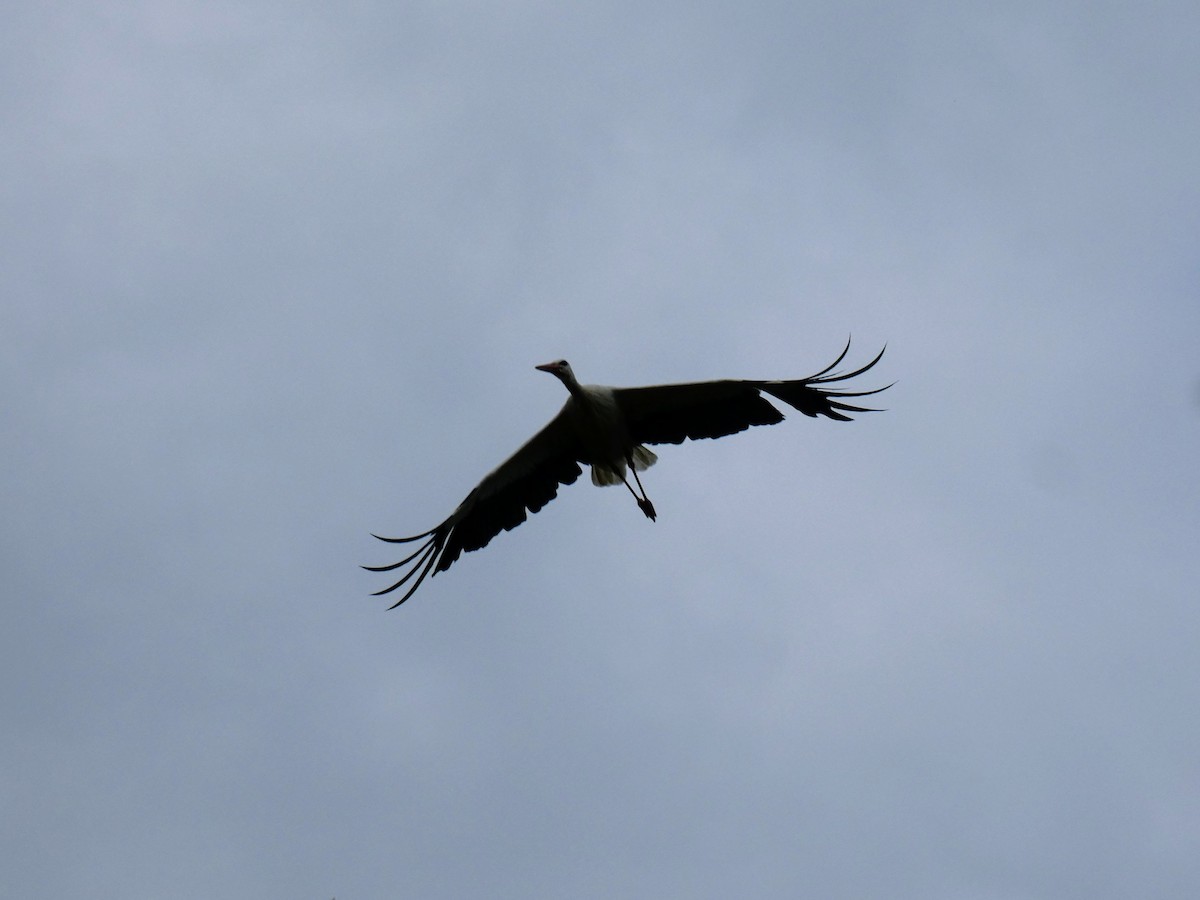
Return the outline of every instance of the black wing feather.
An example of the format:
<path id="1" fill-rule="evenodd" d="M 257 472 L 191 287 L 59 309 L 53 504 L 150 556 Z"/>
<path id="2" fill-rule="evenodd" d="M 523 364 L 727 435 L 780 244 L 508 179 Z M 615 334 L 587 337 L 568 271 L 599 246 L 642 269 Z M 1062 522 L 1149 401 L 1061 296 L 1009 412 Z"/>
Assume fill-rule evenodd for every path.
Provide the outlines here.
<path id="1" fill-rule="evenodd" d="M 867 396 L 889 388 L 854 392 L 831 390 L 825 386 L 851 379 L 871 369 L 882 358 L 883 350 L 867 364 L 850 372 L 839 374 L 832 372 L 847 355 L 849 342 L 836 360 L 821 371 L 804 379 L 785 381 L 729 380 L 616 389 L 615 394 L 625 416 L 631 440 L 637 444 L 680 443 L 686 439 L 717 438 L 745 430 L 752 426 L 776 424 L 784 419 L 783 414 L 763 396 L 763 392 L 784 401 L 807 416 L 822 416 L 841 421 L 849 421 L 848 412 L 865 412 L 874 410 L 845 403 L 841 398 Z"/>
<path id="2" fill-rule="evenodd" d="M 425 540 L 415 552 L 399 562 L 383 566 L 362 566 L 369 571 L 388 572 L 412 564 L 399 581 L 374 594 L 378 596 L 389 594 L 413 580 L 407 591 L 391 608 L 395 608 L 411 597 L 426 577 L 448 569 L 462 553 L 481 549 L 502 531 L 512 530 L 555 498 L 560 484 L 571 484 L 583 473 L 578 461 L 583 452 L 567 421 L 565 406 L 563 411 L 508 459 L 480 482 L 449 517 L 435 528 L 415 536 L 400 538 L 376 537 L 391 544 Z"/>
<path id="3" fill-rule="evenodd" d="M 869 396 L 887 390 L 891 385 L 871 390 L 853 391 L 829 390 L 826 385 L 847 381 L 868 371 L 878 363 L 886 350 L 886 346 L 867 364 L 850 372 L 839 374 L 831 374 L 833 369 L 845 358 L 850 346 L 849 341 L 837 360 L 817 374 L 804 379 L 793 381 L 757 382 L 761 389 L 792 406 L 803 414 L 811 417 L 824 416 L 839 421 L 851 421 L 851 417 L 843 413 L 878 411 L 873 409 L 844 403 L 840 398 Z"/>
<path id="4" fill-rule="evenodd" d="M 626 420 L 631 441 L 641 444 L 680 443 L 686 439 L 716 438 L 736 433 L 755 425 L 775 424 L 783 419 L 782 414 L 760 394 L 758 388 L 751 382 L 725 380 L 721 381 L 618 389 L 615 394 Z"/>

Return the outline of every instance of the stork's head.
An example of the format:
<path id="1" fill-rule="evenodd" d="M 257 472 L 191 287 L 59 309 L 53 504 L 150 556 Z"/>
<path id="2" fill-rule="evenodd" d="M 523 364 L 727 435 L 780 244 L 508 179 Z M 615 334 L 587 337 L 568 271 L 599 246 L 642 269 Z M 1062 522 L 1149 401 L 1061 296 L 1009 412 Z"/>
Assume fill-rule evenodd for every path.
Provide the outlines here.
<path id="1" fill-rule="evenodd" d="M 568 390 L 574 395 L 580 391 L 580 386 L 567 360 L 560 360 L 536 366 L 536 369 L 550 373 L 559 379 Z"/>
<path id="2" fill-rule="evenodd" d="M 561 359 L 556 361 L 538 365 L 535 368 L 541 371 L 547 372 L 554 375 L 558 378 L 565 384 L 570 384 L 575 381 L 574 375 L 569 363 L 565 360 Z"/>

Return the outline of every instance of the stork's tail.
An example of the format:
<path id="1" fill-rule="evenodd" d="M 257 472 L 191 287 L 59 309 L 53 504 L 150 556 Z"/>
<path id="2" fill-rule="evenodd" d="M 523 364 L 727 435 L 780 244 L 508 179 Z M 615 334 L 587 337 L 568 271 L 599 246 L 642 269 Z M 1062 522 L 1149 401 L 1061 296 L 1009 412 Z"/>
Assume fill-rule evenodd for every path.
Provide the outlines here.
<path id="1" fill-rule="evenodd" d="M 644 471 L 656 463 L 658 458 L 656 454 L 644 446 L 636 445 L 631 452 L 631 460 L 635 471 Z"/>
<path id="2" fill-rule="evenodd" d="M 614 465 L 608 465 L 596 463 L 591 464 L 591 481 L 596 486 L 610 486 L 625 483 L 627 468 L 626 460 Z M 627 461 L 632 464 L 634 472 L 646 470 L 657 462 L 658 456 L 642 445 L 637 445 L 631 450 Z"/>

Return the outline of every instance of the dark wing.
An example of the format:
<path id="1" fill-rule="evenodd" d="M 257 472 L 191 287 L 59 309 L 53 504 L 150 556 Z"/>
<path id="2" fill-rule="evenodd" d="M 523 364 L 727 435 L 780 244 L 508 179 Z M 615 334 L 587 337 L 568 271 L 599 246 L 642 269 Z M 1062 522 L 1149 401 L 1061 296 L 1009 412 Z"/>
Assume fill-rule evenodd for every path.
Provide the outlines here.
<path id="1" fill-rule="evenodd" d="M 753 425 L 775 424 L 783 419 L 783 415 L 761 395 L 757 386 L 751 382 L 723 380 L 719 381 L 615 389 L 616 400 L 625 418 L 629 436 L 634 444 L 680 443 L 686 439 L 715 438 L 743 431 Z"/>
<path id="2" fill-rule="evenodd" d="M 400 605 L 412 595 L 428 575 L 448 569 L 462 553 L 484 548 L 499 532 L 513 529 L 526 520 L 527 512 L 535 513 L 556 497 L 559 484 L 571 484 L 583 473 L 577 461 L 583 451 L 568 421 L 567 407 L 563 410 L 514 454 L 482 480 L 446 520 L 430 531 L 404 538 L 375 537 L 393 544 L 425 540 L 415 552 L 397 563 L 379 567 L 364 566 L 368 571 L 385 572 L 412 565 L 400 580 L 374 595 L 385 595 L 415 579 L 404 595 L 391 608 Z"/>
<path id="3" fill-rule="evenodd" d="M 852 392 L 828 389 L 827 385 L 846 381 L 871 369 L 883 356 L 883 350 L 869 363 L 853 371 L 839 374 L 832 371 L 845 359 L 850 342 L 834 362 L 821 371 L 804 379 L 788 381 L 758 381 L 730 380 L 616 389 L 615 395 L 624 415 L 631 440 L 637 444 L 680 443 L 686 439 L 715 438 L 743 431 L 752 426 L 776 424 L 785 417 L 762 393 L 777 397 L 809 417 L 822 416 L 841 421 L 850 421 L 846 413 L 874 411 L 844 402 L 844 398 L 867 396 L 887 389 L 891 385 L 872 390 Z"/>

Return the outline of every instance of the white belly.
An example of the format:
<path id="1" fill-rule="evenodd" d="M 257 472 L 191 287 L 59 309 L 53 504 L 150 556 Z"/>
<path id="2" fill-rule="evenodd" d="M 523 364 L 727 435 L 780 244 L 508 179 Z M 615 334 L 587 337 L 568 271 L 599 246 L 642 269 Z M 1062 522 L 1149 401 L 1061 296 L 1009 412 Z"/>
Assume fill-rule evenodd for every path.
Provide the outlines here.
<path id="1" fill-rule="evenodd" d="M 631 458 L 635 469 L 643 470 L 653 464 L 657 458 L 650 450 L 632 443 L 622 414 L 610 389 L 600 386 L 582 386 L 583 402 L 577 398 L 573 423 L 577 434 L 591 461 L 593 485 L 604 486 L 623 483 L 627 467 L 627 458 Z"/>

